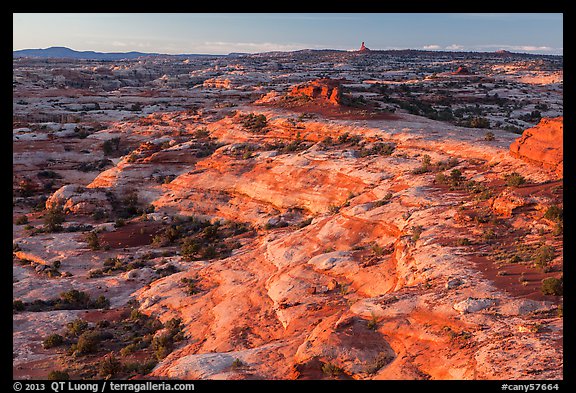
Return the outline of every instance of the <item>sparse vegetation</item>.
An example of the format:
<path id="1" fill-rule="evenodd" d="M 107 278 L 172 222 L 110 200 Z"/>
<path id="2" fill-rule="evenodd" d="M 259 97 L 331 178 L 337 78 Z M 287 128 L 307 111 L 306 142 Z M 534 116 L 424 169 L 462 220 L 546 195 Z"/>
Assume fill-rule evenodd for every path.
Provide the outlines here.
<path id="1" fill-rule="evenodd" d="M 553 260 L 555 256 L 555 252 L 552 246 L 543 245 L 537 249 L 534 255 L 534 263 L 536 267 L 542 268 L 546 273 L 549 268 L 549 263 Z"/>
<path id="2" fill-rule="evenodd" d="M 371 311 L 371 318 L 368 322 L 367 327 L 372 330 L 376 330 L 378 326 L 378 321 L 376 316 L 373 311 L 372 313 Z"/>
<path id="3" fill-rule="evenodd" d="M 324 375 L 331 377 L 334 377 L 339 375 L 343 373 L 343 369 L 332 363 L 323 363 L 321 369 Z"/>
<path id="4" fill-rule="evenodd" d="M 44 227 L 47 232 L 57 232 L 62 230 L 62 224 L 65 220 L 65 215 L 62 208 L 58 205 L 48 210 L 47 210 L 44 216 Z"/>
<path id="5" fill-rule="evenodd" d="M 383 367 L 390 363 L 393 360 L 394 356 L 389 354 L 385 352 L 381 352 L 372 363 L 367 364 L 365 371 L 368 374 L 374 374 Z"/>
<path id="6" fill-rule="evenodd" d="M 16 218 L 15 223 L 17 225 L 23 225 L 28 224 L 29 221 L 27 216 L 25 215 L 23 215 Z"/>
<path id="7" fill-rule="evenodd" d="M 242 361 L 238 358 L 236 358 L 232 363 L 231 367 L 235 370 L 239 369 L 244 365 Z"/>
<path id="8" fill-rule="evenodd" d="M 469 239 L 467 238 L 458 238 L 456 242 L 457 246 L 469 246 L 471 243 Z"/>
<path id="9" fill-rule="evenodd" d="M 420 236 L 424 229 L 423 228 L 421 225 L 411 226 L 411 238 L 413 242 L 417 242 L 419 240 Z"/>
<path id="10" fill-rule="evenodd" d="M 46 349 L 52 348 L 63 344 L 64 343 L 64 339 L 61 335 L 57 334 L 52 334 L 43 340 L 43 347 Z"/>
<path id="11" fill-rule="evenodd" d="M 104 155 L 109 155 L 113 153 L 114 151 L 118 151 L 119 149 L 120 141 L 120 137 L 114 137 L 110 139 L 103 142 L 102 147 L 102 148 Z"/>
<path id="12" fill-rule="evenodd" d="M 92 250 L 99 250 L 100 248 L 100 244 L 98 236 L 96 232 L 92 231 L 86 235 L 85 240 L 87 242 L 87 246 Z"/>
<path id="13" fill-rule="evenodd" d="M 249 131 L 253 133 L 263 133 L 268 125 L 268 120 L 264 114 L 255 115 L 254 113 L 250 113 L 241 117 L 241 123 L 244 128 Z"/>
<path id="14" fill-rule="evenodd" d="M 106 379 L 114 377 L 122 371 L 123 367 L 122 363 L 116 358 L 113 352 L 111 352 L 104 357 L 99 364 L 98 375 Z"/>
<path id="15" fill-rule="evenodd" d="M 560 207 L 556 205 L 551 205 L 546 211 L 544 215 L 544 218 L 559 223 L 563 221 L 563 209 Z"/>
<path id="16" fill-rule="evenodd" d="M 495 140 L 495 136 L 493 132 L 487 132 L 484 137 L 484 140 L 487 141 L 493 141 Z"/>
<path id="17" fill-rule="evenodd" d="M 549 277 L 542 280 L 541 286 L 541 290 L 544 295 L 562 296 L 563 292 L 563 281 L 564 280 L 552 277 Z"/>
<path id="18" fill-rule="evenodd" d="M 521 175 L 516 172 L 512 172 L 514 173 L 507 174 L 504 176 L 504 180 L 505 180 L 507 185 L 511 187 L 518 187 L 521 185 L 526 183 L 526 179 Z"/>
<path id="19" fill-rule="evenodd" d="M 49 372 L 47 376 L 47 380 L 52 381 L 70 380 L 70 376 L 67 372 L 56 370 L 54 370 Z"/>

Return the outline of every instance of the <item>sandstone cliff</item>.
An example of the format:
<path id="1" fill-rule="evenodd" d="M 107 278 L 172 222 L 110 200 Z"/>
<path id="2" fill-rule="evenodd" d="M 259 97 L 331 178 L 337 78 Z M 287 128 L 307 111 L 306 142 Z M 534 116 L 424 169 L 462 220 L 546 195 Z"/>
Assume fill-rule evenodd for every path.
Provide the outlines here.
<path id="1" fill-rule="evenodd" d="M 523 135 L 510 145 L 510 152 L 512 156 L 522 159 L 529 163 L 543 167 L 555 171 L 558 176 L 563 177 L 563 116 L 553 118 L 544 118 L 535 126 L 524 131 Z"/>

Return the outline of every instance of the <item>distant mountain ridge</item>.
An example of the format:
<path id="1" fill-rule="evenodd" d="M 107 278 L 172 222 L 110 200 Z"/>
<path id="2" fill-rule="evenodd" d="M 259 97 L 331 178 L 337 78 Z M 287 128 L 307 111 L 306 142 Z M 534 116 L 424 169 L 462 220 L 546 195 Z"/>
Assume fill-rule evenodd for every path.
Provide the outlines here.
<path id="1" fill-rule="evenodd" d="M 114 60 L 135 59 L 141 57 L 218 57 L 223 55 L 193 54 L 179 54 L 175 55 L 155 53 L 146 53 L 134 51 L 128 52 L 107 52 L 85 51 L 78 51 L 65 47 L 51 47 L 43 49 L 26 49 L 13 51 L 13 58 L 27 57 L 42 58 L 67 58 L 93 60 Z"/>
<path id="2" fill-rule="evenodd" d="M 539 54 L 519 53 L 500 50 L 495 52 L 466 52 L 436 51 L 413 49 L 378 50 L 362 51 L 349 51 L 333 49 L 303 49 L 290 52 L 276 51 L 257 53 L 231 53 L 227 55 L 199 54 L 174 54 L 146 53 L 134 51 L 128 52 L 107 52 L 85 51 L 78 51 L 65 47 L 50 47 L 43 49 L 26 49 L 13 51 L 13 58 L 29 57 L 34 58 L 57 58 L 74 59 L 97 60 L 127 60 L 136 59 L 142 57 L 161 57 L 180 58 L 203 57 L 223 57 L 228 56 L 232 57 L 245 56 L 278 55 L 289 53 L 295 54 L 320 53 L 355 53 L 363 55 L 378 54 L 401 55 L 414 55 L 437 56 L 470 53 L 468 54 L 524 57 L 562 57 L 562 55 L 545 55 Z"/>

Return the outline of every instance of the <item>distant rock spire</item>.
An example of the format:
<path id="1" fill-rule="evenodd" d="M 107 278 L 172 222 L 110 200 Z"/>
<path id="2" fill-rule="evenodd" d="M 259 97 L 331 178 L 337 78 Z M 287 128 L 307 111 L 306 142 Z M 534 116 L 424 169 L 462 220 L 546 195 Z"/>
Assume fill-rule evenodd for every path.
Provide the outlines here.
<path id="1" fill-rule="evenodd" d="M 362 42 L 360 47 L 359 52 L 366 52 L 370 51 L 370 49 L 366 47 L 364 42 Z"/>

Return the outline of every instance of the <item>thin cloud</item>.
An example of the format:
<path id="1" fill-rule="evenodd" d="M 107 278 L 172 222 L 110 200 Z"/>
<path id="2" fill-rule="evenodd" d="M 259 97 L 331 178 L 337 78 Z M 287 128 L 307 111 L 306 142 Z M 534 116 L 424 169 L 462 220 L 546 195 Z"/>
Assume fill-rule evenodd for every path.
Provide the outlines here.
<path id="1" fill-rule="evenodd" d="M 268 42 L 236 42 L 214 41 L 209 41 L 197 46 L 196 49 L 204 51 L 217 51 L 222 53 L 227 52 L 259 52 L 282 51 L 291 51 L 310 48 L 310 44 L 296 43 L 284 44 Z M 313 48 L 318 48 L 318 45 L 314 45 Z"/>
<path id="2" fill-rule="evenodd" d="M 431 45 L 425 45 L 424 44 L 423 49 L 428 50 L 437 50 L 441 48 L 441 47 L 442 46 L 433 44 Z"/>
<path id="3" fill-rule="evenodd" d="M 532 52 L 561 52 L 563 48 L 556 48 L 548 46 L 523 45 L 512 45 L 490 44 L 480 45 L 476 46 L 477 49 L 496 50 L 507 50 L 511 51 Z"/>
<path id="4" fill-rule="evenodd" d="M 450 45 L 445 47 L 446 50 L 455 50 L 453 51 L 463 50 L 464 48 L 464 46 L 456 44 L 452 44 Z"/>

